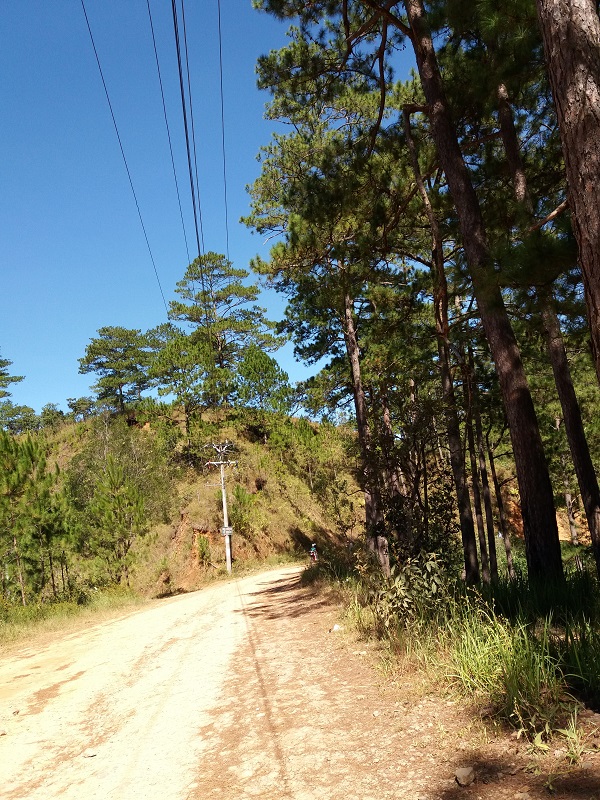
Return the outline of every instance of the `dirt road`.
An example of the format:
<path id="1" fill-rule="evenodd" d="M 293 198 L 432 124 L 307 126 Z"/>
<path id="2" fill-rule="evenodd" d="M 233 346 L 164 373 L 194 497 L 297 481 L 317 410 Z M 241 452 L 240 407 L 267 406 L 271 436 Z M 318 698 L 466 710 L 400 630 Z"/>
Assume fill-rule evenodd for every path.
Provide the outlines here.
<path id="1" fill-rule="evenodd" d="M 174 597 L 120 619 L 63 638 L 40 651 L 22 650 L 18 658 L 0 663 L 0 728 L 7 732 L 0 739 L 0 795 L 7 800 L 33 798 L 143 798 L 147 800 L 189 797 L 205 742 L 198 734 L 210 711 L 218 704 L 222 680 L 234 666 L 234 655 L 247 632 L 239 594 L 229 585 L 220 585 L 201 592 Z M 251 579 L 239 584 L 252 590 L 261 580 Z"/>
<path id="2" fill-rule="evenodd" d="M 299 585 L 299 569 L 288 567 L 157 602 L 112 622 L 100 624 L 36 649 L 25 648 L 0 661 L 0 796 L 5 800 L 105 800 L 191 800 L 247 798 L 305 800 L 437 800 L 545 797 L 542 779 L 525 774 L 526 758 L 509 735 L 494 740 L 456 704 L 411 681 L 380 681 L 370 648 L 333 628 L 339 612 L 319 595 Z M 564 787 L 556 781 L 557 798 L 600 798 L 598 771 L 586 768 Z M 456 768 L 473 766 L 477 778 L 471 786 L 459 787 L 455 780 Z"/>

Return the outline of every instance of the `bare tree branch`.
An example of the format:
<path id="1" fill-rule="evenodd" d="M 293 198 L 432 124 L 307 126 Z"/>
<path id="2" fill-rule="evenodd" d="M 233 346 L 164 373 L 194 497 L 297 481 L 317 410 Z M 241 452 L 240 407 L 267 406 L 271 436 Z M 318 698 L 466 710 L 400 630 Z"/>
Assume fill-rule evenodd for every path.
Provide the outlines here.
<path id="1" fill-rule="evenodd" d="M 543 219 L 539 221 L 528 229 L 527 233 L 531 233 L 541 228 L 549 222 L 553 220 L 559 216 L 567 209 L 568 205 L 568 200 L 566 199 L 558 206 L 548 215 Z"/>

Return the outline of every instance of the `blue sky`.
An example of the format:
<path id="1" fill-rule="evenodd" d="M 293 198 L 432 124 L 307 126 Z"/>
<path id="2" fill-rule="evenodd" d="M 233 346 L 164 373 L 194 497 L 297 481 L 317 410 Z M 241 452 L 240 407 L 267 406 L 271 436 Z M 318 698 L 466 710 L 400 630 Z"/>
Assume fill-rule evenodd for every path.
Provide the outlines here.
<path id="1" fill-rule="evenodd" d="M 78 375 L 78 359 L 101 326 L 115 325 L 146 330 L 166 320 L 166 313 L 127 177 L 79 0 L 2 0 L 0 34 L 0 134 L 3 152 L 0 161 L 0 355 L 13 362 L 10 373 L 27 377 L 10 387 L 13 403 L 30 405 L 38 412 L 45 403 L 56 403 L 66 410 L 66 398 L 87 395 L 94 376 Z M 86 0 L 86 8 L 159 277 L 168 303 L 188 263 L 171 166 L 146 0 Z M 285 26 L 252 9 L 250 0 L 221 0 L 225 126 L 230 256 L 236 266 L 246 267 L 253 254 L 267 255 L 269 247 L 237 221 L 249 208 L 245 186 L 259 174 L 256 153 L 268 142 L 274 126 L 262 118 L 268 97 L 256 89 L 255 66 L 257 56 L 286 43 Z M 195 0 L 186 4 L 186 13 L 205 249 L 226 251 L 220 112 L 217 0 Z M 170 1 L 150 0 L 191 258 L 196 255 Z M 290 347 L 277 357 L 294 381 L 308 373 L 292 359 Z M 262 300 L 274 320 L 282 316 L 281 300 L 270 294 Z"/>

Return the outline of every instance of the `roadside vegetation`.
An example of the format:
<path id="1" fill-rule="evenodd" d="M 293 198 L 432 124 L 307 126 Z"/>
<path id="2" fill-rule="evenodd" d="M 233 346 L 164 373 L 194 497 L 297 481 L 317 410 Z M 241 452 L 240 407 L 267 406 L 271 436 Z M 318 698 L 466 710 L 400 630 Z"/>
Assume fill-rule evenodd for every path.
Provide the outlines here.
<path id="1" fill-rule="evenodd" d="M 395 566 L 383 582 L 371 553 L 357 545 L 351 549 L 330 548 L 305 574 L 305 582 L 324 581 L 339 593 L 345 608 L 345 617 L 363 638 L 375 638 L 382 643 L 389 672 L 424 670 L 442 691 L 459 694 L 472 709 L 491 722 L 500 722 L 531 743 L 532 751 L 546 752 L 552 739 L 558 737 L 566 741 L 574 763 L 583 755 L 582 734 L 577 721 L 584 708 L 600 711 L 600 595 L 592 563 L 568 570 L 561 586 L 549 584 L 532 585 L 520 575 L 510 580 L 506 575 L 488 587 L 467 587 L 458 577 L 446 552 L 424 552 Z M 576 743 L 580 742 L 582 750 L 576 758 Z"/>
<path id="2" fill-rule="evenodd" d="M 136 609 L 146 602 L 143 596 L 132 591 L 117 587 L 92 592 L 84 604 L 68 597 L 50 602 L 37 602 L 24 606 L 3 604 L 0 615 L 0 652 L 14 644 L 25 642 L 30 644 L 36 641 L 78 630 L 83 626 L 99 623 Z"/>

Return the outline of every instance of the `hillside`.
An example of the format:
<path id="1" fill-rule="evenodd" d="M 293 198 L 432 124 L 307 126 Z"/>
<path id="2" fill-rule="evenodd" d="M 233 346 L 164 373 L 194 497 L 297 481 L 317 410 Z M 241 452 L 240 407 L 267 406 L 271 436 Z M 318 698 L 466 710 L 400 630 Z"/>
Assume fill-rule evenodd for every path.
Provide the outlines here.
<path id="1" fill-rule="evenodd" d="M 229 522 L 233 529 L 233 554 L 235 570 L 243 570 L 245 565 L 304 556 L 314 540 L 321 546 L 358 534 L 363 526 L 362 496 L 350 469 L 354 439 L 351 430 L 285 417 L 230 413 L 197 421 L 186 442 L 179 420 L 172 415 L 150 414 L 133 419 L 107 413 L 35 434 L 32 439 L 12 439 L 13 473 L 29 476 L 10 503 L 18 529 L 14 557 L 6 570 L 4 600 L 27 603 L 45 599 L 78 598 L 82 603 L 93 590 L 118 582 L 151 597 L 193 589 L 225 570 L 222 497 L 219 470 L 206 463 L 219 458 L 214 447 L 227 443 L 225 477 Z"/>
<path id="2" fill-rule="evenodd" d="M 282 446 L 282 441 L 254 437 L 249 429 L 229 424 L 221 425 L 216 441 L 232 443 L 228 458 L 235 463 L 225 468 L 229 521 L 234 530 L 232 546 L 235 567 L 240 570 L 246 564 L 306 555 L 313 540 L 321 546 L 359 532 L 363 514 L 360 493 L 353 476 L 344 467 L 346 449 L 353 444 L 347 432 L 328 428 L 326 433 L 316 426 L 298 420 L 285 423 L 290 446 Z M 173 509 L 169 521 L 155 526 L 150 537 L 139 542 L 135 584 L 149 594 L 192 589 L 225 569 L 225 552 L 221 530 L 223 519 L 219 468 L 204 468 L 198 458 L 198 465 L 183 467 L 176 483 Z M 215 458 L 216 454 L 207 442 L 206 460 Z"/>

